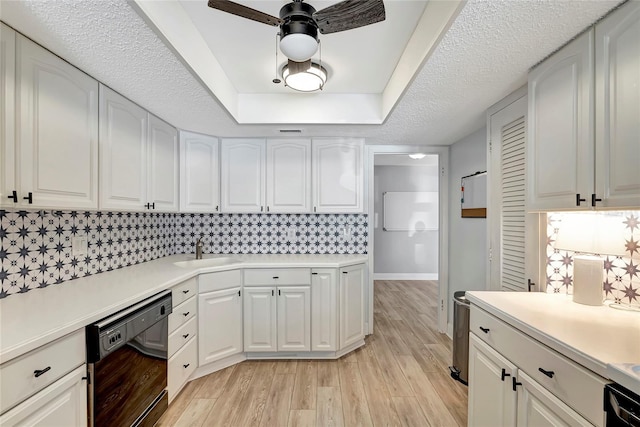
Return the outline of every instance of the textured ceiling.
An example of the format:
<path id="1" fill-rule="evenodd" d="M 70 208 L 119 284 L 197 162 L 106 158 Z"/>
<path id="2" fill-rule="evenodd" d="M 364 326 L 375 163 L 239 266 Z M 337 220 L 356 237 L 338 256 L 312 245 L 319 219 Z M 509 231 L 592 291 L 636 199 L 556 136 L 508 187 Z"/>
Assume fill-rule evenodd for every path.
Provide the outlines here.
<path id="1" fill-rule="evenodd" d="M 393 144 L 451 144 L 483 126 L 487 108 L 525 83 L 527 70 L 614 7 L 620 1 L 568 1 L 488 0 L 468 2 L 385 123 L 381 125 L 323 125 L 293 126 L 309 136 L 363 136 L 370 143 Z M 237 125 L 215 99 L 190 73 L 129 5 L 123 0 L 51 0 L 27 2 L 1 1 L 0 16 L 2 20 L 155 114 L 179 128 L 221 136 L 277 136 L 284 125 Z"/>

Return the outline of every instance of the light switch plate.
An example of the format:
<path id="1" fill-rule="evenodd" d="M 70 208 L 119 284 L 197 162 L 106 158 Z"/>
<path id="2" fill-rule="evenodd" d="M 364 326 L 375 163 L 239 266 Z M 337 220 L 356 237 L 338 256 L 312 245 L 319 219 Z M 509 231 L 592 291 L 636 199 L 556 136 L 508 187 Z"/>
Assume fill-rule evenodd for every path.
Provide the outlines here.
<path id="1" fill-rule="evenodd" d="M 72 255 L 77 256 L 86 255 L 88 252 L 88 244 L 86 236 L 77 236 L 72 238 Z"/>

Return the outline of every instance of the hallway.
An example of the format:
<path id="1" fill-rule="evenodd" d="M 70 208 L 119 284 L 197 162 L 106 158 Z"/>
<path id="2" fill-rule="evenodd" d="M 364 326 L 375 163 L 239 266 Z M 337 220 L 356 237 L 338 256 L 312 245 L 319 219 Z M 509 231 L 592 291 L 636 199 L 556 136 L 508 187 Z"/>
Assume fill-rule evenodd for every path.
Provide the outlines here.
<path id="1" fill-rule="evenodd" d="M 346 426 L 466 426 L 467 404 L 467 388 L 450 378 L 448 367 L 451 363 L 451 339 L 437 332 L 437 313 L 438 287 L 435 281 L 376 281 L 374 307 L 375 333 L 367 338 L 365 346 L 335 361 L 247 361 L 188 383 L 157 425 L 162 426 Z"/>

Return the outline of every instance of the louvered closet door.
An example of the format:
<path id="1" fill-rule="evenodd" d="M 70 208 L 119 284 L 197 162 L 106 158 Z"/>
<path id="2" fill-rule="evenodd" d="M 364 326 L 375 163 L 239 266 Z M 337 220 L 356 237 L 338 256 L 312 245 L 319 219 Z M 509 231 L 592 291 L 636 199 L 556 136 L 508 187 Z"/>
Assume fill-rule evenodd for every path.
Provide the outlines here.
<path id="1" fill-rule="evenodd" d="M 527 214 L 525 205 L 526 183 L 525 178 L 526 150 L 526 116 L 527 106 L 526 97 L 522 97 L 489 117 L 490 135 L 491 140 L 489 165 L 491 185 L 490 192 L 490 206 L 488 214 L 490 241 L 490 250 L 489 289 L 512 291 L 528 291 L 528 280 L 537 283 L 538 259 L 538 214 Z"/>

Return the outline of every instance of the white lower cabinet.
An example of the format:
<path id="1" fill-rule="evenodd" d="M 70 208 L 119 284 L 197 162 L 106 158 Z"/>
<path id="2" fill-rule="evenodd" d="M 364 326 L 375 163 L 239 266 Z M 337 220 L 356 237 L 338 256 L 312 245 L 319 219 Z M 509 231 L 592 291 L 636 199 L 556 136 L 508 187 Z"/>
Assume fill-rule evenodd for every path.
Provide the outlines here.
<path id="1" fill-rule="evenodd" d="M 229 356 L 243 352 L 242 329 L 242 301 L 241 290 L 239 286 L 228 289 L 203 293 L 199 294 L 199 314 L 198 327 L 199 333 L 198 366 L 202 366 Z"/>
<path id="2" fill-rule="evenodd" d="M 168 335 L 165 339 L 168 353 L 167 379 L 168 397 L 170 403 L 184 386 L 197 366 L 197 331 L 196 327 L 197 307 L 197 300 L 196 296 L 197 284 L 193 278 L 177 285 L 172 288 L 172 311 L 168 319 Z"/>
<path id="3" fill-rule="evenodd" d="M 365 307 L 365 264 L 359 264 L 352 266 L 340 268 L 340 314 L 339 318 L 340 326 L 339 331 L 340 349 L 343 349 L 364 339 L 365 333 L 364 317 Z"/>
<path id="4" fill-rule="evenodd" d="M 594 426 L 601 427 L 605 426 L 605 415 L 603 405 L 606 380 L 476 306 L 471 305 L 470 324 L 468 421 L 470 426 L 487 426 L 506 425 L 529 426 Z"/>
<path id="5" fill-rule="evenodd" d="M 20 426 L 87 426 L 87 399 L 86 366 L 82 365 L 6 413 L 0 416 L 0 423 L 3 427 Z"/>
<path id="6" fill-rule="evenodd" d="M 469 387 L 468 400 L 468 419 L 474 421 L 469 425 L 486 426 L 504 426 L 515 425 L 516 413 L 516 394 L 512 390 L 512 380 L 515 376 L 517 368 L 506 359 L 471 333 L 469 339 L 469 376 L 468 383 L 476 386 Z"/>
<path id="7" fill-rule="evenodd" d="M 517 409 L 517 426 L 526 427 L 589 426 L 593 425 L 543 387 L 521 370 L 518 374 L 517 398 L 518 402 Z"/>
<path id="8" fill-rule="evenodd" d="M 337 270 L 329 268 L 327 269 L 312 269 L 311 275 L 311 351 L 336 351 L 337 347 L 338 326 L 338 304 L 337 285 L 336 280 Z"/>
<path id="9" fill-rule="evenodd" d="M 244 352 L 311 351 L 311 321 L 310 286 L 291 286 L 275 287 L 245 287 L 244 304 Z"/>

